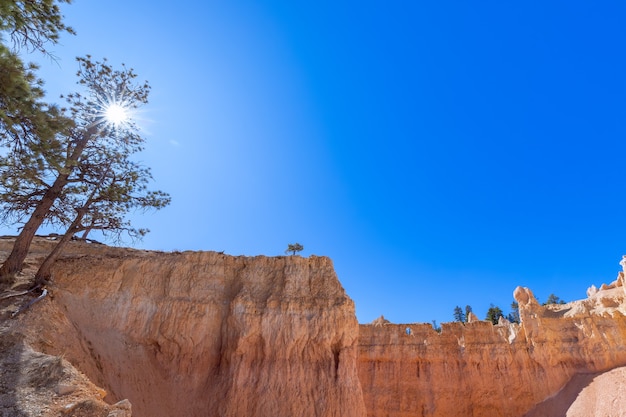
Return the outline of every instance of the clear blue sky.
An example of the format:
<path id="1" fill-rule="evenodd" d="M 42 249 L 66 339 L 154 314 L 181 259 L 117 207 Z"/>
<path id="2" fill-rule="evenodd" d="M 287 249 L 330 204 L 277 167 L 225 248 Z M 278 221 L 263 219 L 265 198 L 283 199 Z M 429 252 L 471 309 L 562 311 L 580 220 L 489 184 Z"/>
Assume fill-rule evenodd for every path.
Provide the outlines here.
<path id="1" fill-rule="evenodd" d="M 139 118 L 149 143 L 142 160 L 153 169 L 155 187 L 172 193 L 173 205 L 161 211 L 136 218 L 136 225 L 152 229 L 139 247 L 162 250 L 216 250 L 235 255 L 282 255 L 288 243 L 302 242 L 305 255 L 331 256 L 341 282 L 356 303 L 359 321 L 368 322 L 383 314 L 395 323 L 451 321 L 454 306 L 470 304 L 482 319 L 491 302 L 508 311 L 516 285 L 529 286 L 542 301 L 552 292 L 567 300 L 583 298 L 587 287 L 614 280 L 625 250 L 626 211 L 626 3 L 578 1 L 384 1 L 216 1 L 78 0 L 63 9 L 67 22 L 79 32 L 53 48 L 59 62 L 44 62 L 41 73 L 51 98 L 75 89 L 75 56 L 88 54 L 132 67 L 153 86 L 151 101 Z"/>

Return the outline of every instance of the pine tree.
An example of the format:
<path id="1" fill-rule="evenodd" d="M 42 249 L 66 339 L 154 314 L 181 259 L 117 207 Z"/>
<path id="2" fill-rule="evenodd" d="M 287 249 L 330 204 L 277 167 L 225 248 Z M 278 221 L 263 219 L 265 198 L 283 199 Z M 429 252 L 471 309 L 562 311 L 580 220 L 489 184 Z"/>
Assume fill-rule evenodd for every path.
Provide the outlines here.
<path id="1" fill-rule="evenodd" d="M 486 316 L 486 320 L 491 321 L 493 325 L 498 324 L 498 322 L 500 317 L 503 317 L 503 313 L 501 309 L 498 307 L 491 304 Z"/>
<path id="2" fill-rule="evenodd" d="M 75 33 L 72 29 L 64 24 L 59 6 L 60 3 L 69 3 L 69 0 L 50 0 L 28 1 L 0 0 L 0 146 L 13 149 L 18 148 L 31 141 L 52 136 L 68 122 L 61 116 L 58 108 L 42 101 L 44 94 L 42 87 L 43 82 L 35 76 L 37 66 L 33 64 L 25 64 L 14 50 L 7 45 L 1 34 L 9 34 L 15 49 L 37 50 L 47 55 L 46 44 L 58 42 L 60 34 L 64 32 Z"/>
<path id="3" fill-rule="evenodd" d="M 547 299 L 542 305 L 557 304 L 565 304 L 565 301 L 560 299 L 560 297 L 559 297 L 554 294 L 550 294 Z"/>
<path id="4" fill-rule="evenodd" d="M 285 250 L 285 254 L 286 253 L 292 252 L 290 253 L 295 256 L 296 252 L 299 252 L 303 250 L 303 245 L 299 244 L 300 243 L 297 243 L 293 244 L 288 244 L 288 248 Z"/>
<path id="5" fill-rule="evenodd" d="M 130 161 L 129 157 L 142 149 L 145 139 L 140 136 L 135 125 L 130 121 L 120 124 L 111 122 L 106 115 L 107 106 L 116 103 L 129 111 L 148 101 L 149 85 L 135 83 L 136 74 L 130 69 L 115 70 L 105 62 L 93 62 L 89 57 L 79 59 L 79 82 L 86 90 L 86 94 L 74 93 L 67 97 L 68 104 L 67 117 L 73 123 L 53 137 L 30 142 L 0 158 L 0 205 L 5 223 L 26 221 L 14 244 L 13 250 L 0 269 L 0 279 L 10 283 L 12 275 L 20 270 L 36 231 L 44 223 L 65 227 L 67 231 L 64 238 L 69 239 L 80 230 L 127 231 L 134 236 L 141 236 L 145 231 L 134 229 L 123 220 L 124 214 L 136 208 L 161 208 L 169 203 L 169 196 L 161 192 L 147 192 L 146 185 L 151 173 L 148 169 Z M 38 278 L 46 278 L 49 274 L 49 261 L 41 272 Z"/>
<path id="6" fill-rule="evenodd" d="M 60 10 L 60 4 L 65 3 L 69 4 L 72 0 L 0 0 L 0 32 L 8 33 L 16 47 L 29 49 L 47 53 L 46 43 L 58 43 L 60 34 L 64 32 L 75 34 L 74 30 L 63 22 L 63 17 Z"/>
<path id="7" fill-rule="evenodd" d="M 462 309 L 460 306 L 456 306 L 453 313 L 454 319 L 457 322 L 464 322 L 466 321 L 465 314 L 464 314 Z"/>
<path id="8" fill-rule="evenodd" d="M 3 157 L 0 167 L 4 176 L 13 161 L 20 159 L 33 164 L 24 167 L 27 171 L 37 167 L 41 160 L 21 156 L 35 149 L 44 147 L 46 143 L 53 140 L 56 134 L 67 129 L 71 124 L 58 107 L 43 102 L 44 92 L 42 88 L 43 82 L 34 75 L 37 68 L 34 64 L 24 64 L 15 50 L 10 50 L 1 34 L 9 34 L 15 49 L 37 50 L 47 55 L 46 44 L 58 42 L 60 34 L 64 32 L 74 33 L 72 29 L 63 23 L 59 7 L 59 3 L 69 3 L 69 0 L 43 0 L 37 1 L 15 0 L 0 0 L 0 153 Z M 0 269 L 0 283 L 7 282 L 6 276 Z M 3 212 L 4 219 L 11 215 Z M 17 271 L 12 267 L 13 273 Z"/>
<path id="9" fill-rule="evenodd" d="M 511 311 L 508 315 L 507 318 L 509 322 L 514 323 L 520 323 L 519 306 L 519 304 L 515 301 L 514 300 L 511 304 Z"/>
<path id="10" fill-rule="evenodd" d="M 436 332 L 441 333 L 442 329 L 441 330 L 441 326 L 439 326 L 436 320 L 432 320 L 432 324 L 433 328 Z"/>

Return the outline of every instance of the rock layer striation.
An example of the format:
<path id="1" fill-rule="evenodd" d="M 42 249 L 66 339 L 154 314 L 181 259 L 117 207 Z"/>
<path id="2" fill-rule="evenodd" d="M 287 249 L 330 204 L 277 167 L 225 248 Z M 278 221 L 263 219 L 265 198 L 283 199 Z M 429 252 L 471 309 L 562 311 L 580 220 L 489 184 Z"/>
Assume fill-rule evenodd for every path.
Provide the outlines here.
<path id="1" fill-rule="evenodd" d="M 439 333 L 428 324 L 393 324 L 382 317 L 370 325 L 358 325 L 353 305 L 338 280 L 328 257 L 235 257 L 212 252 L 163 253 L 114 248 L 75 242 L 56 266 L 49 296 L 11 322 L 0 298 L 0 346 L 4 352 L 19 352 L 5 356 L 0 368 L 23 388 L 10 390 L 5 380 L 0 386 L 0 407 L 24 410 L 25 400 L 16 393 L 33 391 L 28 374 L 34 360 L 76 367 L 105 392 L 108 405 L 101 401 L 104 392 L 65 371 L 46 379 L 38 398 L 56 392 L 40 410 L 53 410 L 61 397 L 76 410 L 67 416 L 100 415 L 104 417 L 130 416 L 141 417 L 199 416 L 240 417 L 246 416 L 387 417 L 427 416 L 464 417 L 581 416 L 591 413 L 617 417 L 626 407 L 618 392 L 611 393 L 607 386 L 626 387 L 626 297 L 623 272 L 613 284 L 589 288 L 587 299 L 562 305 L 540 306 L 529 289 L 518 287 L 514 295 L 520 306 L 521 325 L 502 321 L 497 325 L 475 319 L 468 323 L 444 323 Z M 51 242 L 39 239 L 32 248 L 28 269 L 36 266 L 50 249 Z M 57 415 L 38 412 L 18 414 L 23 417 Z M 6 252 L 10 244 L 0 239 L 0 250 Z M 83 411 L 78 405 L 100 410 Z"/>
<path id="2" fill-rule="evenodd" d="M 427 324 L 394 325 L 361 325 L 359 341 L 359 373 L 368 415 L 373 417 L 446 416 L 485 416 L 518 417 L 524 415 L 548 398 L 554 396 L 576 376 L 607 371 L 626 364 L 626 306 L 622 274 L 616 282 L 592 294 L 588 299 L 563 305 L 540 306 L 529 289 L 518 287 L 514 295 L 520 307 L 521 325 L 504 321 L 494 326 L 490 322 L 478 321 L 467 323 L 443 323 L 440 334 Z"/>
<path id="3" fill-rule="evenodd" d="M 360 417 L 366 415 L 356 367 L 358 328 L 353 304 L 337 280 L 331 261 L 324 257 L 234 257 L 212 252 L 161 253 L 113 251 L 105 255 L 70 256 L 59 262 L 54 273 L 53 300 L 37 309 L 49 320 L 47 325 L 31 322 L 33 344 L 39 343 L 41 349 L 63 355 L 109 393 L 111 402 L 126 398 L 132 403 L 134 416 L 144 417 L 199 416 L 296 416 Z M 40 341 L 53 339 L 54 343 L 48 346 Z"/>

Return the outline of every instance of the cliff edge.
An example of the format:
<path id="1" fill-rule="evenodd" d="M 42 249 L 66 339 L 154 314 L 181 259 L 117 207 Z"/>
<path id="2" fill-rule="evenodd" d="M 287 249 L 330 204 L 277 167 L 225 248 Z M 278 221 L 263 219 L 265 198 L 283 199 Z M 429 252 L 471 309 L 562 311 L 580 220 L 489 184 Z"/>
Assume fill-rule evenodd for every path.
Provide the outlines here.
<path id="1" fill-rule="evenodd" d="M 49 299 L 36 304 L 21 320 L 27 342 L 36 349 L 50 355 L 63 356 L 107 392 L 107 402 L 130 400 L 134 417 L 202 416 L 296 416 L 361 417 L 366 415 L 356 367 L 358 328 L 353 303 L 339 283 L 330 260 L 324 257 L 234 257 L 212 252 L 161 253 L 104 247 L 75 242 L 71 251 L 56 265 Z M 33 258 L 45 250 L 46 242 L 39 241 L 33 249 Z"/>
<path id="2" fill-rule="evenodd" d="M 502 320 L 495 326 L 485 320 L 466 323 L 443 323 L 439 334 L 429 324 L 394 324 L 382 322 L 360 326 L 359 347 L 359 375 L 369 416 L 403 417 L 414 416 L 497 416 L 501 417 L 540 416 L 565 416 L 569 406 L 586 386 L 581 381 L 590 382 L 601 373 L 626 365 L 626 295 L 624 285 L 624 274 L 620 272 L 616 281 L 598 290 L 592 287 L 587 299 L 566 304 L 541 306 L 528 288 L 518 287 L 513 294 L 520 307 L 521 325 Z M 573 380 L 578 381 L 569 387 L 576 390 L 574 396 L 561 396 L 557 408 L 563 412 L 545 412 L 551 409 L 547 403 L 561 392 Z M 604 396 L 616 401 L 623 397 L 618 391 Z M 609 412 L 601 415 L 618 417 L 622 415 Z"/>
<path id="3" fill-rule="evenodd" d="M 40 237 L 34 243 L 24 271 L 13 290 L 0 295 L 0 416 L 139 417 L 203 416 L 250 417 L 406 417 L 411 416 L 456 417 L 622 416 L 626 406 L 626 296 L 623 271 L 612 284 L 589 288 L 587 299 L 562 305 L 540 306 L 530 289 L 518 287 L 513 294 L 520 307 L 521 325 L 503 320 L 497 325 L 477 320 L 466 323 L 443 323 L 439 333 L 429 324 L 393 324 L 381 318 L 371 325 L 358 325 L 353 304 L 336 277 L 331 260 L 324 257 L 236 257 L 213 252 L 153 252 L 73 242 L 54 270 L 47 297 L 16 316 L 16 310 L 34 298 L 20 291 L 55 242 Z M 13 241 L 0 238 L 0 255 L 6 255 Z"/>

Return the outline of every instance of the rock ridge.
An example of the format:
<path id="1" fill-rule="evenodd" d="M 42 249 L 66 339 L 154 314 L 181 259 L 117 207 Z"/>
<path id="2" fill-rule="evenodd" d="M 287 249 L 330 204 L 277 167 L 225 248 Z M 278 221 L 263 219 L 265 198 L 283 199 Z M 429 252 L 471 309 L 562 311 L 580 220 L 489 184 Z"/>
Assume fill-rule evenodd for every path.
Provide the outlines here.
<path id="1" fill-rule="evenodd" d="M 359 325 L 359 375 L 369 416 L 404 417 L 419 415 L 426 416 L 486 416 L 519 417 L 531 412 L 536 405 L 555 395 L 573 378 L 579 375 L 605 372 L 626 365 L 626 303 L 622 271 L 616 281 L 594 292 L 587 299 L 566 304 L 541 306 L 528 288 L 518 287 L 513 294 L 520 307 L 521 325 L 502 320 L 497 326 L 485 321 L 474 321 L 467 323 L 441 323 L 441 333 L 436 332 L 430 324 L 401 324 Z"/>
<path id="2" fill-rule="evenodd" d="M 314 256 L 235 257 L 213 252 L 160 253 L 143 251 L 117 251 L 109 248 L 104 256 L 94 249 L 86 253 L 79 250 L 64 257 L 55 267 L 50 300 L 34 307 L 26 317 L 30 343 L 44 352 L 65 357 L 109 393 L 107 400 L 112 403 L 127 398 L 132 404 L 134 417 L 203 416 L 348 416 L 361 417 L 366 415 L 356 365 L 358 329 L 353 303 L 339 283 L 330 258 Z"/>
<path id="3" fill-rule="evenodd" d="M 13 321 L 9 321 L 0 297 L 0 343 L 5 351 L 25 352 L 43 363 L 63 363 L 66 370 L 73 365 L 91 380 L 49 381 L 40 396 L 53 395 L 39 411 L 18 416 L 58 416 L 47 406 L 61 398 L 77 398 L 68 416 L 130 417 L 134 417 L 197 416 L 300 416 L 395 417 L 416 416 L 511 417 L 553 415 L 584 416 L 589 409 L 599 413 L 608 396 L 592 386 L 607 387 L 626 373 L 626 295 L 623 270 L 612 284 L 589 288 L 587 298 L 562 305 L 540 306 L 530 289 L 519 287 L 513 293 L 520 306 L 521 325 L 502 320 L 496 325 L 475 319 L 468 323 L 442 323 L 439 333 L 429 324 L 392 324 L 382 316 L 369 326 L 357 324 L 353 303 L 339 283 L 330 258 L 313 256 L 248 257 L 209 252 L 153 252 L 74 242 L 54 270 L 54 281 L 49 296 Z M 27 261 L 32 270 L 41 261 L 53 243 L 38 238 Z M 626 410 L 626 402 L 612 396 L 609 402 Z M 0 368 L 15 370 L 16 364 L 0 360 Z M 0 238 L 0 251 L 6 252 L 11 242 Z M 6 397 L 2 397 L 21 405 L 12 393 Z M 92 395 L 78 402 L 79 394 Z"/>

